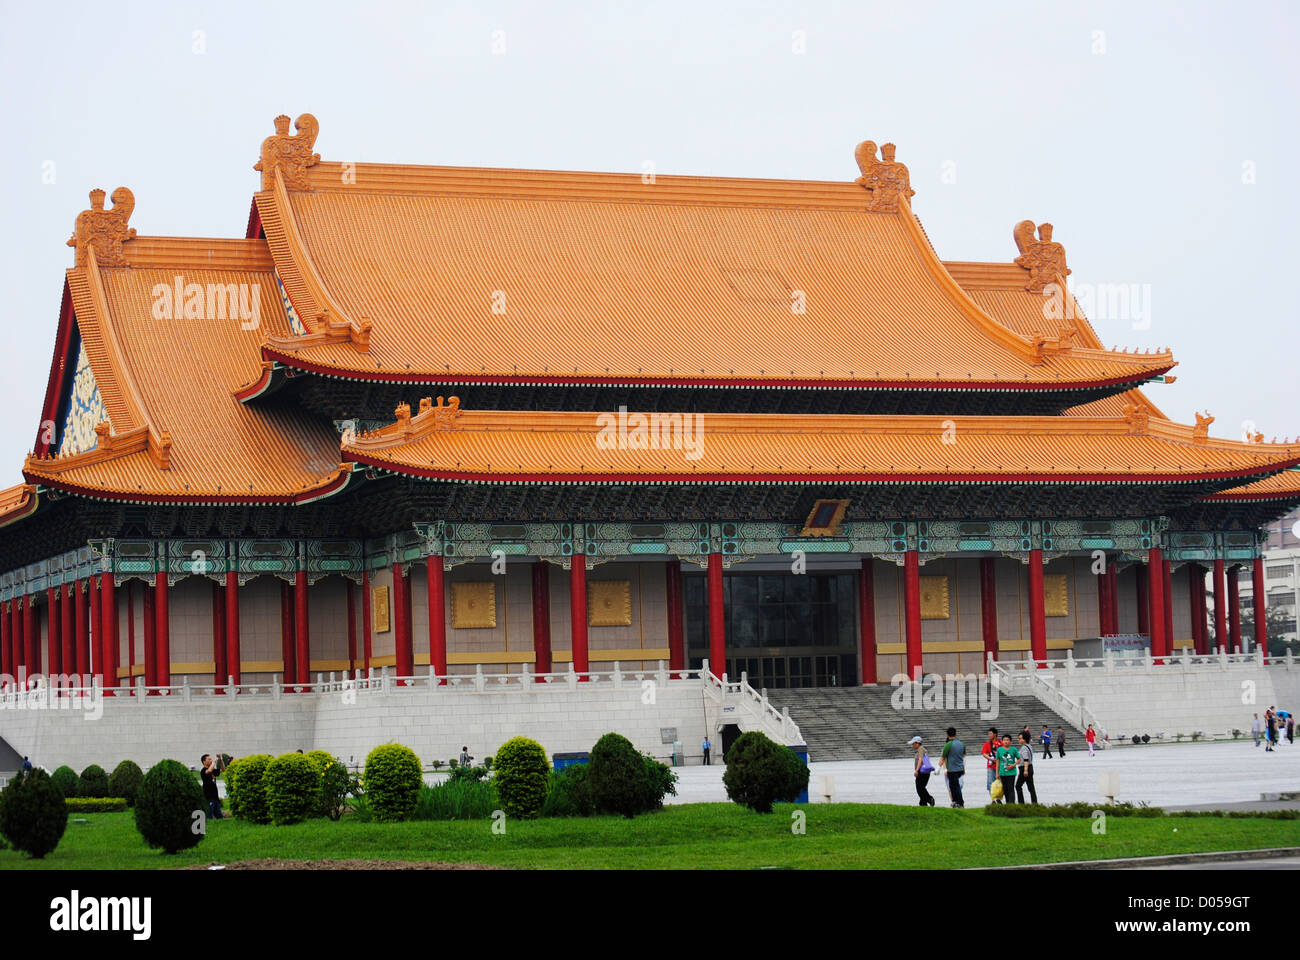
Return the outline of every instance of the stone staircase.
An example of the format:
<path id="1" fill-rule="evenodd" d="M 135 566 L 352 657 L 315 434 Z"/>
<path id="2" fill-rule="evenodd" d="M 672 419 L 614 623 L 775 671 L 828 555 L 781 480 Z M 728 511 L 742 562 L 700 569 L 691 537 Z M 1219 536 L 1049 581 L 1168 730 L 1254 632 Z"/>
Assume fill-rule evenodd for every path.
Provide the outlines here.
<path id="1" fill-rule="evenodd" d="M 786 708 L 802 733 L 812 761 L 900 758 L 912 755 L 907 741 L 919 734 L 936 763 L 945 738 L 946 727 L 954 726 L 976 762 L 989 725 L 1011 733 L 1014 744 L 1021 729 L 1027 724 L 1036 739 L 1044 723 L 1050 723 L 1054 738 L 1057 726 L 1066 728 L 1066 751 L 1087 749 L 1081 732 L 1033 697 L 1015 697 L 1001 693 L 997 719 L 982 719 L 978 707 L 962 709 L 895 709 L 890 700 L 895 688 L 885 685 L 873 686 L 768 690 L 768 701 L 778 710 Z M 1035 749 L 1042 752 L 1035 738 Z"/>

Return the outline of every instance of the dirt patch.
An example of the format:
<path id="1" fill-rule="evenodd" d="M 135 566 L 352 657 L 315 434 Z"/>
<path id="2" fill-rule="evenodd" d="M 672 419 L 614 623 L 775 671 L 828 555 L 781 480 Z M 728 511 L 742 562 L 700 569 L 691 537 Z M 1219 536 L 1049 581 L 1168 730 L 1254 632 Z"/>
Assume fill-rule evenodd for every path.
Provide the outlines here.
<path id="1" fill-rule="evenodd" d="M 232 862 L 225 864 L 194 865 L 180 868 L 186 870 L 347 870 L 359 871 L 380 870 L 498 870 L 506 868 L 486 864 L 421 861 L 348 859 L 336 860 L 291 860 L 268 858 Z"/>

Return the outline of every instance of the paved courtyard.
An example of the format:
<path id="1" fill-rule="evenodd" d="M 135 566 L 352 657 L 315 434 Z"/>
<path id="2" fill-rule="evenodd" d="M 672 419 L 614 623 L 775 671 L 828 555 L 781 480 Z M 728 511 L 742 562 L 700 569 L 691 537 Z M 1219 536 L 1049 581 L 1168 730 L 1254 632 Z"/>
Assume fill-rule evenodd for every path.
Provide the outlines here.
<path id="1" fill-rule="evenodd" d="M 1192 743 L 1114 747 L 1089 758 L 1085 750 L 1042 761 L 1040 752 L 1035 759 L 1035 783 L 1041 803 L 1099 802 L 1098 774 L 1106 770 L 1120 773 L 1119 800 L 1172 808 L 1258 801 L 1263 793 L 1300 792 L 1300 744 L 1288 746 L 1285 742 L 1272 754 L 1246 740 L 1234 742 Z M 811 763 L 810 801 L 821 802 L 820 779 L 828 775 L 834 778 L 834 801 L 911 804 L 917 803 L 909 758 L 883 760 Z M 726 801 L 722 765 L 678 767 L 678 796 L 667 800 L 676 803 Z M 968 756 L 964 792 L 968 808 L 988 804 L 983 758 L 977 754 L 980 743 L 968 744 L 975 757 Z M 948 804 L 945 783 L 933 775 L 928 787 L 938 806 Z"/>

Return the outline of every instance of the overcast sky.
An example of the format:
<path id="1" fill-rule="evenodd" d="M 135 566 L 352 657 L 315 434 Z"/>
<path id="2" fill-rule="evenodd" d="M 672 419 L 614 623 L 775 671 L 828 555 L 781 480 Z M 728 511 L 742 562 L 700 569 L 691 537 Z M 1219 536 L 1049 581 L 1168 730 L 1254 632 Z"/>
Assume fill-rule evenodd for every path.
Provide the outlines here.
<path id="1" fill-rule="evenodd" d="M 316 149 L 328 160 L 640 172 L 648 161 L 658 173 L 849 181 L 858 175 L 852 149 L 861 140 L 894 141 L 913 178 L 913 205 L 943 259 L 1008 261 L 1015 256 L 1011 227 L 1020 219 L 1051 220 L 1079 284 L 1134 284 L 1150 293 L 1149 315 L 1095 319 L 1106 344 L 1173 349 L 1178 383 L 1149 389 L 1166 413 L 1184 422 L 1208 407 L 1215 435 L 1237 437 L 1248 419 L 1269 437 L 1300 434 L 1295 352 L 1300 74 L 1295 65 L 1300 5 L 1283 3 L 652 3 L 100 3 L 0 3 L 0 181 L 7 186 L 0 258 L 6 301 L 0 376 L 0 486 L 19 482 L 22 459 L 35 438 L 53 347 L 64 271 L 74 260 L 66 241 L 92 187 L 129 186 L 137 199 L 132 223 L 142 235 L 242 237 L 258 176 L 252 166 L 277 114 L 314 113 L 322 126 Z"/>

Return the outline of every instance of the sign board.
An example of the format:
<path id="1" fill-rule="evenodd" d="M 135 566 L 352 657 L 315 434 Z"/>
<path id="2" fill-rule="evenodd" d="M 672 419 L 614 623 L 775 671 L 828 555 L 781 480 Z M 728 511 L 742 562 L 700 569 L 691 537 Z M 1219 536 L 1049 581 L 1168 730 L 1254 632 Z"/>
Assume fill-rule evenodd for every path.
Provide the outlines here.
<path id="1" fill-rule="evenodd" d="M 389 632 L 390 628 L 389 586 L 374 586 L 372 590 L 372 622 L 375 633 Z"/>
<path id="2" fill-rule="evenodd" d="M 661 728 L 661 743 L 666 744 L 673 744 L 677 739 L 677 728 Z"/>

